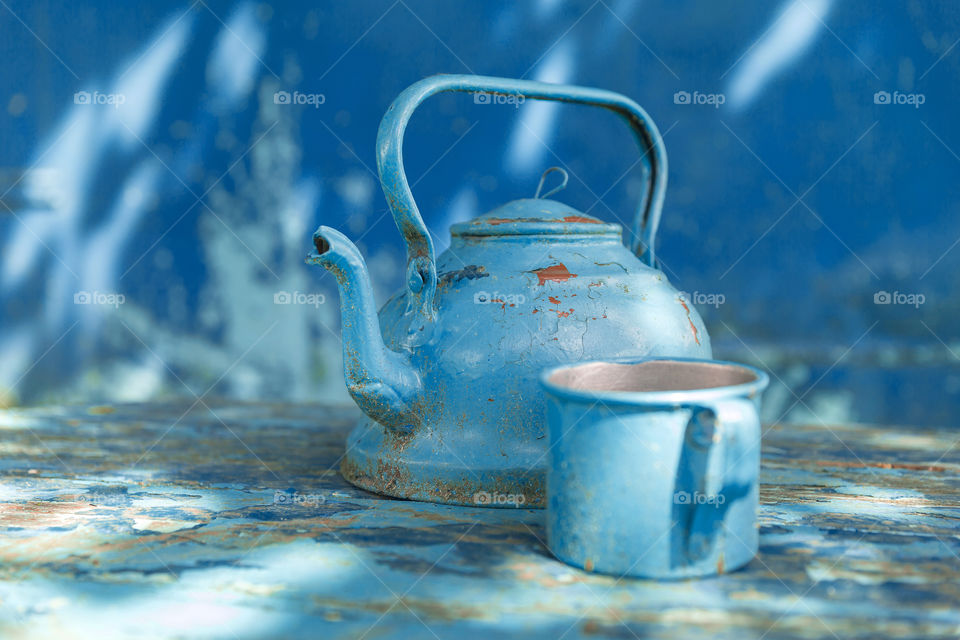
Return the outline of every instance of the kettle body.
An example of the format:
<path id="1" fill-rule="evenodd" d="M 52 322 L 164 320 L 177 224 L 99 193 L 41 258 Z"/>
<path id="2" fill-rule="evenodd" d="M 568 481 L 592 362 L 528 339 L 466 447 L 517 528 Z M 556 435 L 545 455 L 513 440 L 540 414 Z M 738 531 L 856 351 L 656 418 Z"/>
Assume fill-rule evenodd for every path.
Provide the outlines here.
<path id="1" fill-rule="evenodd" d="M 307 259 L 332 271 L 340 287 L 345 375 L 350 392 L 366 416 L 349 436 L 341 470 L 346 479 L 362 488 L 395 497 L 477 506 L 542 508 L 547 445 L 544 406 L 537 378 L 544 368 L 574 361 L 638 356 L 711 357 L 710 339 L 696 310 L 669 283 L 654 259 L 653 242 L 666 180 L 666 158 L 658 132 L 641 109 L 623 96 L 598 90 L 474 76 L 433 76 L 404 91 L 384 118 L 378 139 L 378 162 L 385 193 L 408 246 L 407 286 L 388 300 L 376 314 L 367 272 L 355 246 L 336 230 L 322 226 L 314 236 L 317 252 Z M 650 163 L 650 185 L 637 211 L 632 248 L 625 247 L 621 225 L 606 223 L 553 200 L 539 198 L 516 200 L 478 218 L 452 226 L 450 248 L 437 257 L 405 180 L 400 152 L 406 120 L 420 101 L 440 90 L 513 92 L 536 98 L 580 101 L 612 109 L 629 120 Z"/>

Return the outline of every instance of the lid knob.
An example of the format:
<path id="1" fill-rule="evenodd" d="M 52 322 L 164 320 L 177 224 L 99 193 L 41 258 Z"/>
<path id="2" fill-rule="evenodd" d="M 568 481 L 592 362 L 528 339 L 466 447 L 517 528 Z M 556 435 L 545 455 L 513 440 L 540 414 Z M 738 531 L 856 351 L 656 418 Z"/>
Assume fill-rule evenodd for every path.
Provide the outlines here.
<path id="1" fill-rule="evenodd" d="M 555 166 L 549 168 L 543 172 L 533 199 L 546 198 L 563 189 L 567 186 L 569 176 L 568 175 L 567 171 L 560 167 Z M 547 176 L 553 172 L 559 172 L 562 176 L 562 182 L 557 186 L 553 188 L 545 194 L 541 195 L 541 191 L 545 183 Z"/>

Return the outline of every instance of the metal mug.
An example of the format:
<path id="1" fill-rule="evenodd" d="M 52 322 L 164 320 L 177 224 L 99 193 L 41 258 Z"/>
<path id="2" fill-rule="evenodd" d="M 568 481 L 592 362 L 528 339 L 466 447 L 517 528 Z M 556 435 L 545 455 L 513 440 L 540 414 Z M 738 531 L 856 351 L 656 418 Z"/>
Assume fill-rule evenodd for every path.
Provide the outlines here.
<path id="1" fill-rule="evenodd" d="M 600 361 L 552 367 L 541 374 L 541 383 L 546 392 L 550 445 L 547 472 L 547 530 L 549 550 L 563 562 L 592 571 L 620 576 L 656 578 L 683 578 L 718 574 L 741 567 L 753 558 L 758 548 L 757 514 L 760 449 L 759 395 L 768 384 L 768 376 L 756 368 L 729 362 L 679 358 L 639 358 L 630 360 Z"/>

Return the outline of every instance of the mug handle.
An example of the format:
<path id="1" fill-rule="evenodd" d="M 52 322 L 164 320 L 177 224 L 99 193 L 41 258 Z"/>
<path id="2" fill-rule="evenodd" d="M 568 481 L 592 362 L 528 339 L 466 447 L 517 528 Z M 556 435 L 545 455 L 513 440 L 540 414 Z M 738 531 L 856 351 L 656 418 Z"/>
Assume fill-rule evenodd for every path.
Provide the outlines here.
<path id="1" fill-rule="evenodd" d="M 433 301 L 437 285 L 436 255 L 431 237 L 414 200 L 403 166 L 402 151 L 403 135 L 410 118 L 417 107 L 430 96 L 443 92 L 479 92 L 503 95 L 521 95 L 526 98 L 584 104 L 609 109 L 624 118 L 633 130 L 644 157 L 649 156 L 648 185 L 637 208 L 633 225 L 631 249 L 650 267 L 656 266 L 654 242 L 660 219 L 667 181 L 667 158 L 661 135 L 649 115 L 635 102 L 616 92 L 577 86 L 551 84 L 533 81 L 469 75 L 450 75 L 442 74 L 426 78 L 410 86 L 395 99 L 382 119 L 377 135 L 377 164 L 383 190 L 396 223 L 406 243 L 408 259 L 406 279 L 413 306 L 428 318 L 432 318 L 434 313 Z"/>
<path id="2" fill-rule="evenodd" d="M 753 491 L 753 485 L 759 483 L 760 427 L 757 407 L 753 399 L 734 397 L 687 406 L 692 412 L 684 445 L 686 464 L 698 468 L 693 475 L 701 475 L 693 489 L 701 491 L 707 500 L 703 501 L 692 500 L 687 507 L 685 517 L 678 524 L 686 529 L 682 538 L 686 543 L 685 553 L 693 562 L 708 555 L 715 544 L 718 523 L 722 521 L 729 502 L 741 497 L 740 493 Z M 728 425 L 738 425 L 735 430 Z"/>

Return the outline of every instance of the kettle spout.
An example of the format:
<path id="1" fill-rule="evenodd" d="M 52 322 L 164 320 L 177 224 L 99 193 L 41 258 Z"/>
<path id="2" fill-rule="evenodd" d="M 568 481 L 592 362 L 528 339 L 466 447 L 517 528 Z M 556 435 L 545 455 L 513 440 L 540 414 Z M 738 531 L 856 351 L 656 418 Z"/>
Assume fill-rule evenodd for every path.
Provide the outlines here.
<path id="1" fill-rule="evenodd" d="M 368 271 L 357 247 L 340 232 L 321 225 L 314 235 L 315 253 L 308 257 L 308 263 L 318 264 L 332 273 L 338 282 L 341 308 L 341 324 L 345 381 L 352 398 L 368 416 L 396 432 L 407 432 L 418 425 L 418 412 L 414 408 L 422 393 L 422 380 L 408 355 L 389 349 L 383 341 Z"/>

